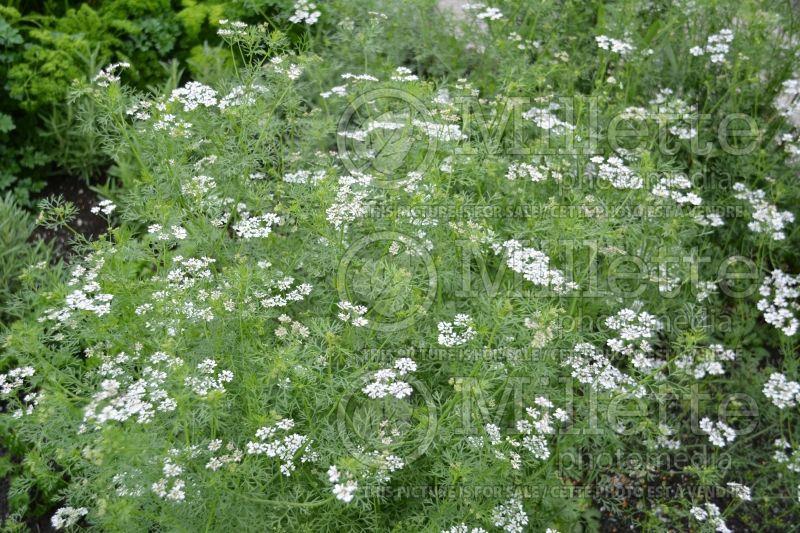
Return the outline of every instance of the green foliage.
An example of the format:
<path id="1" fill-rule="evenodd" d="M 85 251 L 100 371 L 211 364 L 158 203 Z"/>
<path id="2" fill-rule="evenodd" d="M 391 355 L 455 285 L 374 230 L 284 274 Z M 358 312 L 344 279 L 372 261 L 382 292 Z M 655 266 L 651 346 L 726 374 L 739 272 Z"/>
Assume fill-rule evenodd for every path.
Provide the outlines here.
<path id="1" fill-rule="evenodd" d="M 30 301 L 21 300 L 20 289 L 24 286 L 28 286 L 37 279 L 34 275 L 35 271 L 48 268 L 49 250 L 40 238 L 32 236 L 35 226 L 34 218 L 25 210 L 18 206 L 11 195 L 8 194 L 0 200 L 0 325 L 12 317 L 19 317 L 29 310 Z"/>
<path id="2" fill-rule="evenodd" d="M 49 3 L 26 2 L 18 8 L 0 6 L 0 76 L 5 80 L 0 106 L 0 191 L 12 190 L 21 205 L 30 206 L 31 198 L 43 185 L 42 177 L 67 173 L 85 179 L 99 175 L 108 163 L 90 126 L 78 123 L 77 115 L 84 115 L 87 102 L 70 100 L 67 93 L 75 80 L 86 81 L 92 78 L 102 66 L 114 61 L 124 61 L 133 65 L 125 74 L 127 82 L 142 89 L 159 86 L 171 75 L 167 63 L 188 61 L 195 75 L 214 68 L 219 42 L 216 32 L 219 20 L 226 18 L 251 20 L 265 16 L 273 6 L 269 3 L 193 0 L 186 0 L 178 6 L 168 0 L 105 0 L 92 3 L 77 2 Z"/>
<path id="3" fill-rule="evenodd" d="M 120 189 L 103 188 L 109 231 L 93 242 L 78 239 L 70 270 L 31 259 L 9 261 L 14 300 L 0 336 L 0 374 L 26 373 L 3 398 L 0 434 L 13 459 L 0 464 L 11 480 L 9 529 L 64 508 L 80 513 L 73 527 L 101 531 L 464 531 L 500 531 L 497 508 L 525 518 L 524 531 L 714 531 L 719 526 L 699 513 L 713 504 L 735 530 L 789 530 L 800 518 L 797 390 L 782 408 L 765 385 L 775 372 L 800 382 L 797 335 L 764 312 L 762 283 L 779 270 L 800 282 L 800 230 L 785 214 L 797 213 L 799 140 L 782 96 L 798 65 L 798 24 L 785 2 L 511 0 L 495 2 L 503 17 L 437 12 L 433 1 L 333 0 L 315 26 L 288 23 L 294 3 L 247 0 L 225 3 L 184 0 L 172 18 L 155 13 L 159 2 L 114 2 L 119 25 L 70 5 L 57 13 L 65 20 L 93 20 L 102 37 L 89 43 L 85 74 L 71 88 L 68 112 L 45 115 L 61 161 L 103 148 Z M 75 206 L 57 198 L 40 203 L 40 226 L 73 229 Z M 691 49 L 727 27 L 734 34 L 719 62 Z M 232 21 L 237 13 L 259 13 L 246 28 L 223 23 L 224 44 L 206 43 L 222 13 Z M 702 418 L 731 425 L 736 435 L 719 445 L 698 425 Z M 92 78 L 104 63 L 138 54 L 147 62 Z M 259 449 L 274 435 L 288 434 L 289 417 L 297 447 Z M 722 128 L 730 116 L 749 116 L 757 132 Z M 163 54 L 176 57 L 159 76 L 145 74 Z M 733 496 L 730 481 L 753 488 L 751 502 Z M 631 48 L 626 54 L 598 46 L 606 35 Z M 800 311 L 798 296 L 786 290 L 785 310 L 794 318 Z M 742 198 L 741 187 L 760 191 L 760 208 Z M 27 242 L 28 233 L 9 225 L 9 243 Z M 614 325 L 633 315 L 640 323 L 629 328 Z M 720 214 L 722 225 L 708 225 L 708 214 Z M 6 17 L 16 29 L 26 14 Z M 8 220 L 23 217 L 9 202 Z"/>

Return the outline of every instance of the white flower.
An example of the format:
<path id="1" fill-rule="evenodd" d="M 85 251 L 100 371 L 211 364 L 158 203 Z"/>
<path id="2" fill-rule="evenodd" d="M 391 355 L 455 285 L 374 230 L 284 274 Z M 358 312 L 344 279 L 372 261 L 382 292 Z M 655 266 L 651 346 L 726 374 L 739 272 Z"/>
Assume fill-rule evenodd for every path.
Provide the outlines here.
<path id="1" fill-rule="evenodd" d="M 751 489 L 745 485 L 739 483 L 733 482 L 728 482 L 727 485 L 731 490 L 731 493 L 738 498 L 744 501 L 751 501 Z"/>
<path id="2" fill-rule="evenodd" d="M 766 322 L 781 330 L 787 336 L 793 336 L 797 331 L 800 323 L 795 313 L 800 310 L 800 304 L 798 304 L 800 276 L 794 277 L 776 269 L 763 280 L 759 293 L 762 297 L 757 303 L 757 309 L 762 312 Z"/>
<path id="3" fill-rule="evenodd" d="M 360 327 L 366 326 L 369 322 L 363 315 L 369 310 L 365 306 L 355 305 L 348 301 L 342 301 L 337 304 L 340 311 L 337 316 L 342 321 L 352 324 L 353 326 Z"/>
<path id="4" fill-rule="evenodd" d="M 610 363 L 607 357 L 594 346 L 588 343 L 578 343 L 574 349 L 574 353 L 563 362 L 561 366 L 570 366 L 572 370 L 572 376 L 582 383 L 591 385 L 602 391 L 609 391 L 630 393 L 637 397 L 643 397 L 646 391 L 634 379 L 620 371 Z"/>
<path id="5" fill-rule="evenodd" d="M 244 239 L 263 238 L 267 237 L 271 234 L 273 225 L 280 224 L 281 220 L 279 216 L 273 213 L 268 213 L 258 216 L 251 216 L 244 211 L 243 217 L 238 223 L 233 226 L 233 229 L 239 237 Z"/>
<path id="6" fill-rule="evenodd" d="M 528 523 L 529 519 L 525 512 L 521 502 L 518 498 L 514 497 L 509 500 L 505 503 L 495 507 L 492 514 L 494 526 L 501 528 L 508 533 L 523 533 L 525 527 Z"/>
<path id="7" fill-rule="evenodd" d="M 290 432 L 294 427 L 294 421 L 290 419 L 282 419 L 272 426 L 265 426 L 256 431 L 257 441 L 248 442 L 246 446 L 246 454 L 259 455 L 265 455 L 271 458 L 276 458 L 280 460 L 280 470 L 283 475 L 288 477 L 296 468 L 295 461 L 299 459 L 302 462 L 312 461 L 316 459 L 316 454 L 311 447 L 312 442 L 307 436 Z M 279 431 L 287 433 L 283 437 L 276 436 Z M 332 474 L 329 469 L 329 476 Z"/>
<path id="8" fill-rule="evenodd" d="M 84 516 L 88 515 L 88 509 L 84 508 L 63 507 L 63 508 L 58 509 L 51 519 L 52 526 L 56 529 L 63 529 L 68 528 L 74 525 Z"/>
<path id="9" fill-rule="evenodd" d="M 562 294 L 578 288 L 576 283 L 568 281 L 562 271 L 549 267 L 550 258 L 542 252 L 532 248 L 525 248 L 517 240 L 509 240 L 495 248 L 496 253 L 505 252 L 507 265 L 515 272 L 522 274 L 525 279 L 537 285 L 548 288 L 552 288 L 557 294 Z"/>
<path id="10" fill-rule="evenodd" d="M 692 183 L 685 175 L 678 175 L 665 177 L 660 179 L 658 183 L 652 188 L 652 194 L 659 197 L 672 199 L 680 205 L 687 204 L 697 206 L 701 204 L 702 200 L 699 195 L 691 191 L 685 192 L 692 188 Z"/>
<path id="11" fill-rule="evenodd" d="M 333 488 L 333 492 L 337 499 L 346 503 L 352 502 L 356 491 L 358 487 L 357 481 L 351 479 L 344 483 L 339 483 L 335 484 Z"/>
<path id="12" fill-rule="evenodd" d="M 716 64 L 723 63 L 727 54 L 730 50 L 730 45 L 733 40 L 734 36 L 733 32 L 729 29 L 723 29 L 719 32 L 708 37 L 705 47 L 695 46 L 688 51 L 693 56 L 698 57 L 708 54 L 712 63 Z"/>
<path id="13" fill-rule="evenodd" d="M 714 504 L 710 503 L 706 503 L 704 508 L 695 506 L 690 509 L 690 513 L 697 521 L 704 522 L 708 521 L 710 526 L 714 528 L 719 533 L 731 533 L 731 530 L 727 526 L 722 518 L 718 507 Z"/>
<path id="14" fill-rule="evenodd" d="M 768 381 L 763 388 L 763 392 L 772 402 L 776 406 L 780 409 L 788 407 L 795 407 L 800 399 L 800 383 L 793 381 L 787 381 L 786 377 L 780 373 L 772 373 Z"/>
<path id="15" fill-rule="evenodd" d="M 708 417 L 704 417 L 699 424 L 701 430 L 709 436 L 709 440 L 714 446 L 723 447 L 735 440 L 736 434 L 735 430 L 721 421 L 717 422 L 711 421 Z"/>
<path id="16" fill-rule="evenodd" d="M 411 69 L 402 66 L 395 69 L 395 74 L 391 78 L 392 81 L 403 82 L 407 82 L 418 81 L 418 76 L 413 74 L 412 73 Z"/>
<path id="17" fill-rule="evenodd" d="M 123 69 L 130 68 L 130 64 L 126 62 L 118 62 L 109 65 L 102 69 L 92 80 L 95 83 L 100 87 L 108 87 L 110 84 L 121 81 L 117 71 Z"/>
<path id="18" fill-rule="evenodd" d="M 779 211 L 775 205 L 769 203 L 765 200 L 766 194 L 762 189 L 750 190 L 747 186 L 742 183 L 736 183 L 733 187 L 735 198 L 746 201 L 753 208 L 752 219 L 748 224 L 748 228 L 755 233 L 760 233 L 770 235 L 773 240 L 779 241 L 785 239 L 785 234 L 784 230 L 788 224 L 794 222 L 795 218 L 792 212 L 786 211 Z"/>
<path id="19" fill-rule="evenodd" d="M 289 18 L 290 21 L 295 24 L 303 22 L 309 25 L 314 25 L 318 20 L 321 14 L 320 10 L 316 10 L 316 4 L 307 0 L 297 0 L 295 4 L 295 10 L 294 15 Z"/>
<path id="20" fill-rule="evenodd" d="M 597 167 L 597 176 L 601 179 L 610 183 L 614 187 L 618 189 L 641 189 L 643 186 L 643 179 L 627 166 L 622 159 L 616 156 L 611 156 L 606 159 L 600 156 L 595 156 L 590 159 Z"/>
<path id="21" fill-rule="evenodd" d="M 208 107 L 213 107 L 218 105 L 217 92 L 210 87 L 195 81 L 189 81 L 184 87 L 175 89 L 171 93 L 167 101 L 180 103 L 186 112 L 194 110 L 201 106 Z"/>
<path id="22" fill-rule="evenodd" d="M 365 202 L 369 193 L 367 187 L 373 180 L 372 176 L 353 171 L 350 175 L 343 176 L 339 178 L 339 186 L 334 203 L 326 211 L 327 220 L 338 230 L 347 224 L 363 216 L 367 213 Z"/>
<path id="23" fill-rule="evenodd" d="M 117 207 L 111 200 L 102 200 L 95 206 L 90 209 L 91 213 L 96 214 L 102 213 L 106 215 L 110 215 Z"/>
<path id="24" fill-rule="evenodd" d="M 470 527 L 463 523 L 462 523 L 450 527 L 450 528 L 441 531 L 441 533 L 487 533 L 486 530 L 480 527 Z"/>
<path id="25" fill-rule="evenodd" d="M 446 322 L 440 322 L 437 326 L 439 332 L 438 339 L 438 343 L 443 346 L 452 347 L 462 345 L 475 338 L 477 332 L 473 329 L 471 318 L 465 314 L 457 314 L 452 323 Z"/>
<path id="26" fill-rule="evenodd" d="M 634 47 L 629 40 L 618 40 L 604 35 L 600 35 L 595 37 L 597 44 L 600 49 L 607 50 L 618 54 L 624 56 L 628 54 L 634 50 Z"/>
<path id="27" fill-rule="evenodd" d="M 13 369 L 4 374 L 0 374 L 0 395 L 7 396 L 24 384 L 24 379 L 33 376 L 35 373 L 35 368 L 28 366 Z"/>
<path id="28" fill-rule="evenodd" d="M 417 367 L 415 362 L 409 358 L 402 358 L 395 361 L 393 368 L 387 368 L 379 370 L 373 374 L 372 381 L 362 388 L 362 392 L 372 399 L 381 399 L 387 396 L 392 396 L 398 399 L 403 399 L 409 397 L 413 392 L 411 385 L 404 381 L 398 380 L 397 377 L 416 371 Z"/>

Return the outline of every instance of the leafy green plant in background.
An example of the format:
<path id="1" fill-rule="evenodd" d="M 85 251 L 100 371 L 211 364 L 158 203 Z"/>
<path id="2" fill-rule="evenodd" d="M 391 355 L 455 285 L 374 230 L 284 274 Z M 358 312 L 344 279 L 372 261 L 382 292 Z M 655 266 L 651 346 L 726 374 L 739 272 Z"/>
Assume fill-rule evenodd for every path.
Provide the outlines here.
<path id="1" fill-rule="evenodd" d="M 212 1 L 198 0 L 104 0 L 96 2 L 12 2 L 0 7 L 0 77 L 5 80 L 0 101 L 0 191 L 11 190 L 22 206 L 29 206 L 33 195 L 43 188 L 45 176 L 67 179 L 96 177 L 108 163 L 97 141 L 87 126 L 86 102 L 69 101 L 68 92 L 74 80 L 88 80 L 104 65 L 114 61 L 126 61 L 133 66 L 125 75 L 128 82 L 140 88 L 161 87 L 172 73 L 171 62 L 176 61 L 196 76 L 216 60 L 219 39 L 215 32 L 220 19 L 262 19 L 284 2 L 249 0 Z"/>
<path id="2" fill-rule="evenodd" d="M 35 217 L 18 205 L 9 193 L 0 200 L 0 323 L 6 324 L 14 318 L 18 318 L 24 314 L 29 304 L 17 297 L 21 287 L 30 285 L 35 279 L 30 274 L 35 270 L 46 270 L 51 269 L 49 249 L 41 239 L 33 236 L 36 225 Z"/>

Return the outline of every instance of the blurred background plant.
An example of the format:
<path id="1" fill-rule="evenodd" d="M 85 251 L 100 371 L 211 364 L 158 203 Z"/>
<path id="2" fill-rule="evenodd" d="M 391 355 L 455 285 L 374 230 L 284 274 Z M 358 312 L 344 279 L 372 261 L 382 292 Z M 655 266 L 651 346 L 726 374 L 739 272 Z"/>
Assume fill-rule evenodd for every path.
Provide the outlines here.
<path id="1" fill-rule="evenodd" d="M 242 20 L 248 22 L 269 20 L 281 7 L 285 13 L 292 4 L 291 0 L 99 0 L 90 1 L 12 0 L 0 5 L 0 77 L 5 80 L 0 97 L 0 194 L 9 190 L 20 206 L 29 208 L 50 179 L 79 179 L 90 182 L 100 177 L 109 162 L 101 150 L 100 141 L 91 127 L 93 113 L 88 99 L 69 99 L 68 94 L 73 80 L 90 80 L 102 66 L 115 61 L 126 61 L 133 67 L 125 71 L 125 82 L 140 89 L 153 88 L 176 76 L 198 79 L 221 61 L 229 61 L 227 53 L 222 55 L 217 31 L 220 19 Z"/>

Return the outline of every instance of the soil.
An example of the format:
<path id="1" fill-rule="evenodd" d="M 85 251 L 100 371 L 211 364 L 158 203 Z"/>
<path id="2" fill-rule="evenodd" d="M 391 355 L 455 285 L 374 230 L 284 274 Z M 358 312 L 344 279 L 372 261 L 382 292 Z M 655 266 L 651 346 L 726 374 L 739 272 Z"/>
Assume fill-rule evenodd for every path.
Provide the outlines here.
<path id="1" fill-rule="evenodd" d="M 91 208 L 95 206 L 99 200 L 98 196 L 85 181 L 75 177 L 61 176 L 50 180 L 45 188 L 36 197 L 36 201 L 55 195 L 61 195 L 65 200 L 73 203 L 79 211 L 77 216 L 71 223 L 71 227 L 89 240 L 96 238 L 107 230 L 108 224 L 102 217 L 91 213 Z M 71 242 L 76 238 L 67 228 L 61 228 L 55 231 L 39 227 L 33 233 L 32 238 L 40 237 L 53 244 L 56 256 L 68 260 L 72 253 Z"/>

